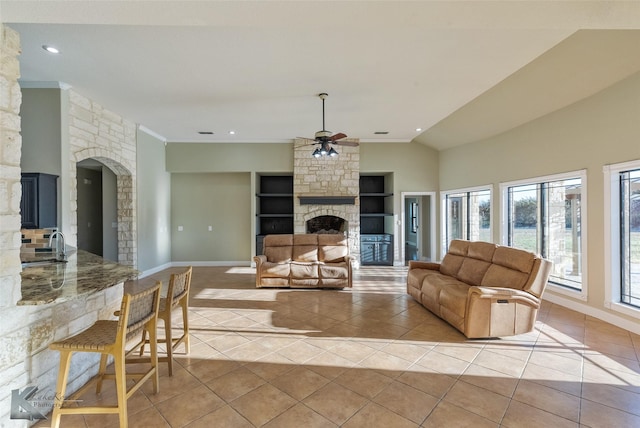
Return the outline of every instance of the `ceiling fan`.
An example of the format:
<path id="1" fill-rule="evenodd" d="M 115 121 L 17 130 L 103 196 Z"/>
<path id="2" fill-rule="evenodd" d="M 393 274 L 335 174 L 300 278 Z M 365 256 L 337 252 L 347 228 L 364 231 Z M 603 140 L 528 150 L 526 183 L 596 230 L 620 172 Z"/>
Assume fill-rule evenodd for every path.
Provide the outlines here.
<path id="1" fill-rule="evenodd" d="M 315 150 L 312 155 L 315 157 L 325 156 L 323 155 L 336 156 L 338 153 L 330 145 L 354 146 L 358 146 L 359 142 L 349 141 L 340 141 L 347 137 L 347 135 L 343 133 L 339 133 L 332 135 L 331 131 L 327 131 L 325 128 L 325 100 L 329 95 L 326 93 L 317 94 L 322 101 L 322 130 L 315 133 L 314 139 L 299 137 L 299 138 L 313 142 L 309 145 L 320 144 L 320 147 Z"/>

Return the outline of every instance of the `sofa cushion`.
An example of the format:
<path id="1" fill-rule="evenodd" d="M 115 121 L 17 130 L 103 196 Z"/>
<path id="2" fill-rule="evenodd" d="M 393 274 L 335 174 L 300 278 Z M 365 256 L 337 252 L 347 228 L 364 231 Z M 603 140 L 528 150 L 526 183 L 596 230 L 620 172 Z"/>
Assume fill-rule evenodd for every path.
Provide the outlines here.
<path id="1" fill-rule="evenodd" d="M 477 241 L 479 242 L 470 242 L 468 249 L 467 256 L 476 259 L 488 262 L 492 262 L 494 254 L 498 245 L 493 243 L 485 242 Z"/>
<path id="2" fill-rule="evenodd" d="M 495 264 L 492 264 L 489 268 L 484 276 L 480 285 L 487 287 L 502 287 L 522 290 L 529 278 L 529 274 Z"/>
<path id="3" fill-rule="evenodd" d="M 462 264 L 465 259 L 464 256 L 447 253 L 444 257 L 441 263 L 440 268 L 440 272 L 445 275 L 448 275 L 457 278 L 458 273 Z"/>
<path id="4" fill-rule="evenodd" d="M 344 261 L 344 257 L 348 255 L 349 251 L 347 245 L 319 245 L 319 252 L 318 256 L 320 261 L 331 263 L 334 262 Z"/>
<path id="5" fill-rule="evenodd" d="M 312 246 L 316 246 L 317 248 L 318 242 L 318 234 L 293 234 L 293 245 Z"/>
<path id="6" fill-rule="evenodd" d="M 512 269 L 529 274 L 531 271 L 536 258 L 535 254 L 524 250 L 506 247 L 498 247 L 495 252 L 493 258 L 493 263 Z"/>
<path id="7" fill-rule="evenodd" d="M 465 315 L 468 291 L 470 287 L 464 283 L 459 281 L 457 282 L 449 282 L 446 287 L 441 287 L 439 302 L 442 307 L 446 308 L 451 312 L 463 319 Z"/>
<path id="8" fill-rule="evenodd" d="M 292 259 L 292 246 L 265 246 L 264 253 L 266 257 L 268 262 L 273 263 L 289 263 Z"/>
<path id="9" fill-rule="evenodd" d="M 488 269 L 491 263 L 483 260 L 478 260 L 473 258 L 467 257 L 463 261 L 457 276 L 457 280 L 458 279 L 470 285 L 480 285 L 484 276 Z"/>
<path id="10" fill-rule="evenodd" d="M 262 264 L 261 269 L 261 276 L 264 278 L 288 278 L 290 275 L 290 263 L 272 263 L 267 261 Z"/>
<path id="11" fill-rule="evenodd" d="M 421 288 L 422 296 L 422 303 L 429 309 L 437 315 L 440 316 L 440 295 L 443 288 L 446 288 L 453 284 L 459 283 L 459 281 L 450 276 L 439 273 L 441 272 L 435 271 L 427 270 L 423 278 L 423 284 Z"/>
<path id="12" fill-rule="evenodd" d="M 268 235 L 264 237 L 263 246 L 264 254 L 267 258 L 267 261 L 273 263 L 286 263 L 291 261 L 292 255 L 293 235 L 289 234 L 282 234 L 280 235 Z"/>
<path id="13" fill-rule="evenodd" d="M 315 278 L 319 278 L 318 264 L 314 263 L 296 262 L 295 261 L 290 263 L 291 269 L 291 279 Z"/>
<path id="14" fill-rule="evenodd" d="M 263 244 L 264 247 L 283 246 L 289 246 L 293 245 L 293 234 L 276 234 L 274 235 L 267 235 L 264 237 Z"/>
<path id="15" fill-rule="evenodd" d="M 292 260 L 298 262 L 318 262 L 318 247 L 309 245 L 294 245 L 293 248 Z"/>
<path id="16" fill-rule="evenodd" d="M 348 278 L 348 268 L 346 262 L 339 262 L 341 263 L 321 264 L 319 266 L 319 270 L 320 278 L 322 278 L 324 283 L 324 279 L 344 279 Z"/>

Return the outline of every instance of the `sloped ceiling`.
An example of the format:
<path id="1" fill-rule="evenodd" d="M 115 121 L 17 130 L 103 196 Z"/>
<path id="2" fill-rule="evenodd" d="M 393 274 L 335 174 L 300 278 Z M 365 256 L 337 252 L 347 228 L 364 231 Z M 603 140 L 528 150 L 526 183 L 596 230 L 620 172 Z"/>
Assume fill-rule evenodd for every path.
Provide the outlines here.
<path id="1" fill-rule="evenodd" d="M 321 103 L 316 94 L 328 91 L 326 105 L 326 128 L 368 142 L 418 142 L 440 150 L 497 134 L 590 95 L 639 70 L 640 2 L 594 1 L 233 1 L 64 1 L 0 0 L 0 19 L 20 33 L 22 42 L 21 77 L 22 87 L 41 87 L 62 81 L 84 95 L 173 142 L 283 142 L 299 136 L 311 137 L 322 128 Z M 46 44 L 58 47 L 62 54 L 52 56 L 41 48 Z M 200 135 L 197 131 L 211 131 L 214 135 Z"/>

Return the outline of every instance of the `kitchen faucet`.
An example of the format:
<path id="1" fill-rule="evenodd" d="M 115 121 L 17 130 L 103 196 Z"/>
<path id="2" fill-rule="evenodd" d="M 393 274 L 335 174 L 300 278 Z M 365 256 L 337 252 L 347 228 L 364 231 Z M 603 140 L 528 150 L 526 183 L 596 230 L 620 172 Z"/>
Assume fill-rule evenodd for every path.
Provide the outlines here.
<path id="1" fill-rule="evenodd" d="M 62 261 L 66 260 L 66 251 L 65 238 L 62 232 L 58 231 L 54 231 L 54 232 L 50 234 L 49 242 L 48 246 L 51 247 L 53 239 L 56 238 L 56 246 L 55 250 L 57 259 Z"/>

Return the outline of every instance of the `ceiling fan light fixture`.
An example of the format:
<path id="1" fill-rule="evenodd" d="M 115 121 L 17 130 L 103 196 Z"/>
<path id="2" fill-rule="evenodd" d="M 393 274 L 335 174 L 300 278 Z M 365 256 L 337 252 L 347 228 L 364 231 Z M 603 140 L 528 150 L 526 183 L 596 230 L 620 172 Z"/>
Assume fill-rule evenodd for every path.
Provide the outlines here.
<path id="1" fill-rule="evenodd" d="M 328 153 L 328 156 L 333 157 L 337 156 L 339 153 L 332 147 L 331 147 Z"/>
<path id="2" fill-rule="evenodd" d="M 312 154 L 313 157 L 318 158 L 322 156 L 322 155 L 319 148 L 316 148 Z"/>

